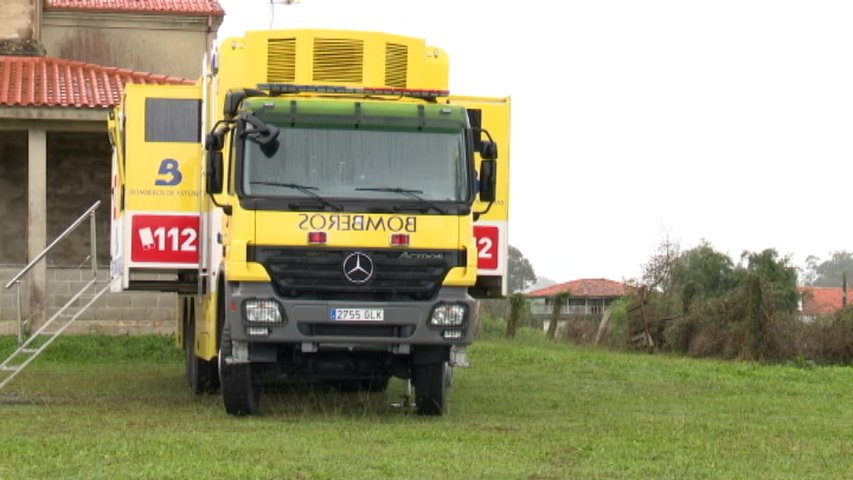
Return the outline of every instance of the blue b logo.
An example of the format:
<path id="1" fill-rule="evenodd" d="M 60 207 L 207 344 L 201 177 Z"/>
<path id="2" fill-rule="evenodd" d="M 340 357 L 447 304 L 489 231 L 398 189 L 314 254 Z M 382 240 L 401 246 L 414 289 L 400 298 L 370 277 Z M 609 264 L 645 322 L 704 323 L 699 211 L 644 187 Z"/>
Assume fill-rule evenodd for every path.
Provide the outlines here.
<path id="1" fill-rule="evenodd" d="M 182 175 L 179 169 L 179 164 L 177 160 L 173 159 L 163 159 L 159 168 L 158 174 L 162 176 L 166 175 L 170 178 L 163 178 L 155 180 L 155 186 L 174 186 L 179 184 L 182 180 Z"/>

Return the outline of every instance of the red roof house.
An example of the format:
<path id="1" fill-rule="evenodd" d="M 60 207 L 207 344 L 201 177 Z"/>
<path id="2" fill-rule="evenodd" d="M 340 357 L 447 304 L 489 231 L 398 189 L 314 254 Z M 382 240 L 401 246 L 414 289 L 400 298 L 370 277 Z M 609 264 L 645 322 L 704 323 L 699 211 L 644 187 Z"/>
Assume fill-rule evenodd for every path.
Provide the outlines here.
<path id="1" fill-rule="evenodd" d="M 558 294 L 566 292 L 572 297 L 595 298 L 616 298 L 634 293 L 635 288 L 626 284 L 606 279 L 581 279 L 551 286 L 528 293 L 527 297 L 531 298 L 552 297 Z"/>
<path id="2" fill-rule="evenodd" d="M 552 303 L 553 298 L 561 294 L 568 294 L 560 308 L 561 315 L 584 315 L 601 316 L 612 302 L 621 297 L 632 294 L 636 289 L 630 285 L 606 279 L 579 279 L 530 292 L 525 295 L 531 300 L 531 314 L 535 316 L 544 317 L 550 316 L 553 308 Z"/>
<path id="3" fill-rule="evenodd" d="M 832 315 L 843 306 L 843 290 L 840 288 L 816 287 L 797 287 L 802 297 L 801 304 L 800 313 L 805 316 L 813 317 L 818 316 Z"/>
<path id="4" fill-rule="evenodd" d="M 129 70 L 49 57 L 19 56 L 0 56 L 0 106 L 17 107 L 51 107 L 96 108 L 108 109 L 118 104 L 124 85 L 128 83 L 159 84 L 190 84 L 194 82 L 186 79 Z"/>
<path id="5" fill-rule="evenodd" d="M 202 15 L 207 15 L 221 17 L 226 13 L 216 0 L 45 0 L 44 9 L 48 11 L 89 11 L 135 13 L 154 13 Z"/>

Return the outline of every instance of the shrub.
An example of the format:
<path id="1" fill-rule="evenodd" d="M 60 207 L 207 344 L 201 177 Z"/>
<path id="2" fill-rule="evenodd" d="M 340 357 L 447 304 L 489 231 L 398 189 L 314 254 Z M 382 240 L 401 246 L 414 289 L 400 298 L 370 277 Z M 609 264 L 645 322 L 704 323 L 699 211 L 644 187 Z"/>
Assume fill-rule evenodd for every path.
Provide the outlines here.
<path id="1" fill-rule="evenodd" d="M 853 363 L 853 306 L 848 306 L 832 316 L 818 318 L 808 323 L 801 324 L 800 334 L 797 338 L 798 354 L 809 360 L 820 363 L 849 364 Z"/>
<path id="2" fill-rule="evenodd" d="M 629 346 L 631 339 L 628 326 L 628 309 L 635 302 L 634 297 L 626 296 L 618 299 L 609 306 L 610 314 L 607 330 L 602 343 L 605 345 L 618 348 L 624 348 Z"/>
<path id="3" fill-rule="evenodd" d="M 595 342 L 596 334 L 600 321 L 600 317 L 595 315 L 572 315 L 568 320 L 560 320 L 556 334 L 556 338 L 579 344 L 591 344 Z"/>

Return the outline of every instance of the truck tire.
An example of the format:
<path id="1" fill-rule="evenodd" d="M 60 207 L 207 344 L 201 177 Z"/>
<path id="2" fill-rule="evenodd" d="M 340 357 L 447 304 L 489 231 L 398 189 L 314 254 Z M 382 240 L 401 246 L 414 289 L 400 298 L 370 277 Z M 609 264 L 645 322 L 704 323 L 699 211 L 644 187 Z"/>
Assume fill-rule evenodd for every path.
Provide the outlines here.
<path id="1" fill-rule="evenodd" d="M 447 407 L 447 362 L 434 362 L 415 366 L 413 373 L 413 382 L 415 390 L 415 404 L 417 414 L 422 415 L 438 416 L 446 413 Z"/>
<path id="2" fill-rule="evenodd" d="M 219 355 L 219 367 L 221 388 L 224 406 L 228 415 L 253 415 L 258 413 L 261 391 L 260 384 L 254 377 L 250 363 L 230 363 L 232 352 L 232 345 L 229 322 L 225 322 L 222 332 Z"/>
<path id="3" fill-rule="evenodd" d="M 199 395 L 217 393 L 219 386 L 219 381 L 216 360 L 210 361 L 203 360 L 196 356 L 194 351 L 195 337 L 195 321 L 192 317 L 188 322 L 185 323 L 186 327 L 184 334 L 185 343 L 184 345 L 186 361 L 186 372 L 187 382 L 194 394 Z"/>

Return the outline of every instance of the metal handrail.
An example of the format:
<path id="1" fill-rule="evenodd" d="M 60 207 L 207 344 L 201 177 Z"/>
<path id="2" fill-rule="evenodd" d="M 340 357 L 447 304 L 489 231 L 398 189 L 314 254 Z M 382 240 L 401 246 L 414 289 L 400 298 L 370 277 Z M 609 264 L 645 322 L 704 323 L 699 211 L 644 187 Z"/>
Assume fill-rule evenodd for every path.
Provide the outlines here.
<path id="1" fill-rule="evenodd" d="M 91 264 L 91 268 L 93 283 L 97 278 L 97 267 L 96 224 L 95 213 L 101 203 L 99 199 L 67 228 L 52 242 L 8 282 L 5 286 L 6 290 L 16 285 L 16 297 L 18 332 L 18 344 L 22 345 L 24 341 L 24 324 L 22 316 L 20 279 L 25 275 L 37 264 L 60 242 L 66 238 L 84 222 L 88 218 L 90 225 L 90 252 L 89 259 Z M 28 325 L 32 322 L 32 311 L 27 321 Z"/>
<path id="2" fill-rule="evenodd" d="M 38 255 L 5 285 L 5 289 L 8 289 L 17 282 L 36 265 L 39 261 L 45 257 L 54 246 L 73 232 L 78 226 L 84 222 L 86 218 L 94 214 L 94 212 L 100 205 L 101 201 L 98 200 L 84 213 Z"/>

